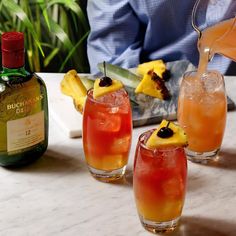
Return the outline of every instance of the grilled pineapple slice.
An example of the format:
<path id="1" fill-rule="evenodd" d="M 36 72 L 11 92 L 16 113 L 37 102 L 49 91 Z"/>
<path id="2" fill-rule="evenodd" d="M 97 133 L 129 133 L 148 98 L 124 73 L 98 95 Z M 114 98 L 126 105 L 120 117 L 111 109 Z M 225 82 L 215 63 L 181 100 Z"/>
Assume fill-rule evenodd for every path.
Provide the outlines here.
<path id="1" fill-rule="evenodd" d="M 143 93 L 150 96 L 158 98 L 164 100 L 168 99 L 170 96 L 169 92 L 165 85 L 164 81 L 152 70 L 151 70 L 146 73 L 141 81 L 135 90 L 135 93 Z"/>
<path id="2" fill-rule="evenodd" d="M 162 78 L 162 74 L 166 71 L 166 67 L 165 63 L 161 60 L 155 60 L 153 61 L 148 62 L 140 64 L 139 64 L 137 68 L 137 72 L 142 75 L 145 75 L 148 71 L 153 70 L 158 76 Z"/>

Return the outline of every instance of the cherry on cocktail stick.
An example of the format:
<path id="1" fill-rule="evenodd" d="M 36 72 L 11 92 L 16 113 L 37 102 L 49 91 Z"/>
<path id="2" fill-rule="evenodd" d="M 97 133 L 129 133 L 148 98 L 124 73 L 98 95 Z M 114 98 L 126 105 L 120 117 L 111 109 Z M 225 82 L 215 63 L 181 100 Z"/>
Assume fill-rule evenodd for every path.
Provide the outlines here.
<path id="1" fill-rule="evenodd" d="M 112 79 L 110 77 L 106 76 L 106 63 L 104 60 L 103 64 L 104 70 L 104 76 L 100 79 L 99 86 L 102 87 L 107 87 L 111 85 L 112 83 Z"/>

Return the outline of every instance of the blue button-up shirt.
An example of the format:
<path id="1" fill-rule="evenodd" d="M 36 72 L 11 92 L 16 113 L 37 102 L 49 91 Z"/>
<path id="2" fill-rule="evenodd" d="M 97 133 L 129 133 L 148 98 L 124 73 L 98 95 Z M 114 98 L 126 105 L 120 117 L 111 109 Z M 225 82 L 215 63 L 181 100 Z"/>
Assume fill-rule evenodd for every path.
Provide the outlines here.
<path id="1" fill-rule="evenodd" d="M 92 74 L 98 72 L 97 65 L 99 62 L 106 61 L 127 68 L 135 67 L 141 62 L 159 59 L 163 59 L 165 62 L 184 59 L 188 60 L 197 66 L 199 58 L 199 54 L 197 48 L 197 34 L 193 29 L 191 23 L 191 15 L 194 4 L 196 0 L 88 0 L 87 10 L 91 31 L 88 38 L 87 51 Z M 208 1 L 202 0 L 197 12 L 196 23 L 202 29 L 210 26 L 220 21 L 225 17 L 233 17 L 236 10 L 236 0 L 210 0 Z M 219 70 L 224 74 L 230 62 L 227 58 L 216 56 L 210 64 L 210 68 L 214 68 Z"/>

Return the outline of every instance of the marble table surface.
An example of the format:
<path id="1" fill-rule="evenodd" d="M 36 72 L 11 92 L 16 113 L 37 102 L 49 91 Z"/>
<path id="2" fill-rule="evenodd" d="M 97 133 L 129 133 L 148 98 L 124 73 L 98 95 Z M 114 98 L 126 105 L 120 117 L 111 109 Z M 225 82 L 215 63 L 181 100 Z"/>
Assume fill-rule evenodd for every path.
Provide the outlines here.
<path id="1" fill-rule="evenodd" d="M 132 187 L 132 169 L 136 142 L 138 137 L 143 132 L 155 126 L 147 126 L 133 129 L 133 135 L 132 146 L 125 180 L 112 184 L 99 182 L 90 176 L 85 163 L 81 138 L 69 139 L 50 117 L 49 146 L 47 152 L 36 162 L 28 166 L 18 169 L 11 169 L 0 168 L 0 235 L 18 235 L 22 236 L 33 235 L 45 236 L 50 235 L 108 236 L 112 235 L 117 236 L 136 236 L 153 235 L 144 230 L 140 224 L 135 205 Z M 227 124 L 219 162 L 214 165 L 201 165 L 188 162 L 188 183 L 186 199 L 180 227 L 177 231 L 168 235 L 181 236 L 231 236 L 236 235 L 236 111 L 230 111 L 227 117 Z M 226 84 L 227 92 L 236 103 L 236 77 L 226 77 Z"/>

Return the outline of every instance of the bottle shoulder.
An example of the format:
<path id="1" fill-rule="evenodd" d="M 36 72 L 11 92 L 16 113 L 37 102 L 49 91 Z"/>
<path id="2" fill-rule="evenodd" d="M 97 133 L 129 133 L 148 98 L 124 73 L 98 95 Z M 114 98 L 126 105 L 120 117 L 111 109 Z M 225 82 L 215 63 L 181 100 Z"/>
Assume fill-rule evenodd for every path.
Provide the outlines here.
<path id="1" fill-rule="evenodd" d="M 41 87 L 46 88 L 44 81 L 36 74 L 34 73 L 30 73 L 25 76 L 15 75 L 1 75 L 0 80 L 0 93 L 2 93 L 7 90 L 24 90 L 25 88 L 30 89 L 30 87 Z"/>
<path id="2" fill-rule="evenodd" d="M 26 83 L 29 81 L 34 81 L 39 83 L 45 85 L 41 77 L 36 74 L 37 73 L 27 71 L 23 66 L 22 68 L 14 69 L 10 69 L 4 68 L 0 73 L 0 83 L 5 84 L 19 84 Z"/>
<path id="3" fill-rule="evenodd" d="M 34 73 L 33 72 L 32 77 L 38 81 L 38 83 L 45 87 L 46 87 L 46 85 L 44 81 L 38 74 Z"/>

